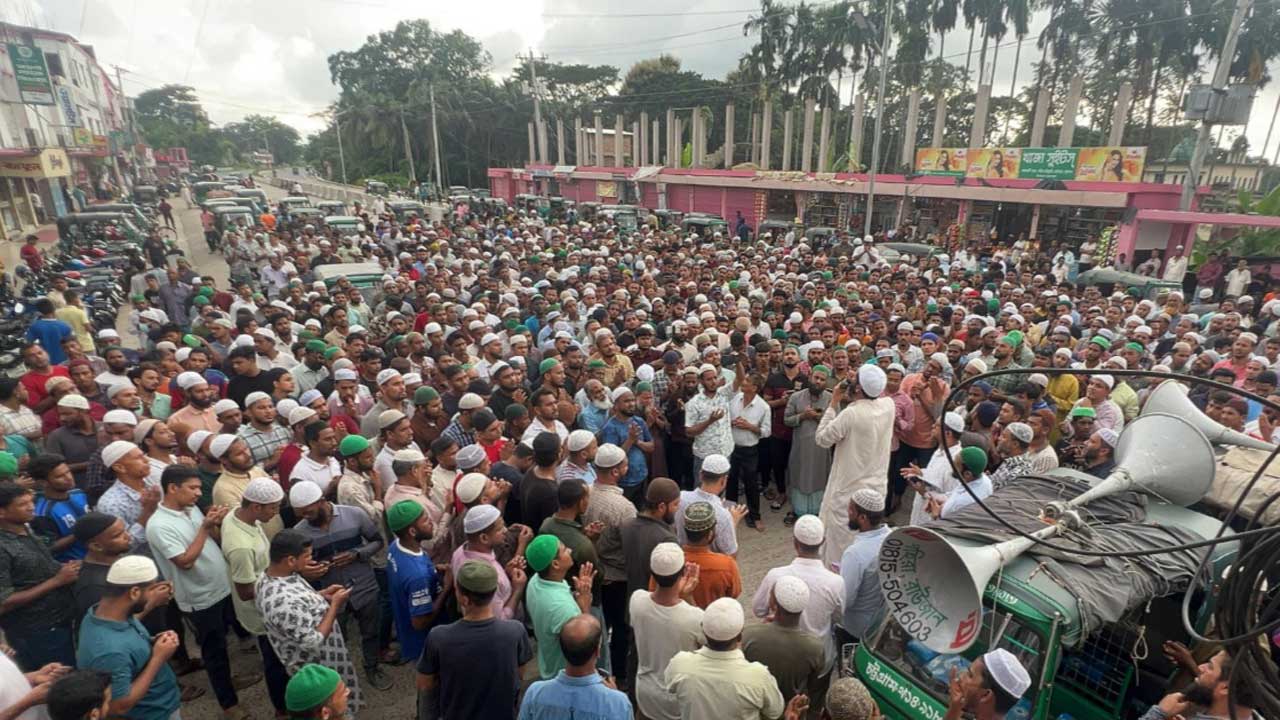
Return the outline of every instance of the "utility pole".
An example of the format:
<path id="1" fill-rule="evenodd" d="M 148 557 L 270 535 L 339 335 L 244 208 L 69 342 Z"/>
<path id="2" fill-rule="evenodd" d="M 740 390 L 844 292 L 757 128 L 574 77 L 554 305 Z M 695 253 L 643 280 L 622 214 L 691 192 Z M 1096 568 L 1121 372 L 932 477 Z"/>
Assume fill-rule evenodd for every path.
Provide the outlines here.
<path id="1" fill-rule="evenodd" d="M 343 112 L 337 112 L 334 116 L 335 133 L 337 140 L 339 154 L 341 178 L 343 186 L 347 184 L 347 173 L 345 163 L 345 157 L 341 138 L 340 117 Z"/>
<path id="2" fill-rule="evenodd" d="M 542 130 L 542 121 L 540 109 L 540 89 L 536 71 L 536 61 L 531 47 L 529 53 L 529 63 L 531 90 L 534 104 L 535 142 L 536 153 L 537 157 L 533 158 L 533 162 L 544 162 L 547 156 L 544 137 Z"/>
<path id="3" fill-rule="evenodd" d="M 403 135 L 405 152 L 409 167 L 410 182 L 416 182 L 416 173 L 411 149 L 409 133 L 405 121 L 403 107 L 399 111 L 399 117 Z"/>
<path id="4" fill-rule="evenodd" d="M 1230 67 L 1233 60 L 1241 25 L 1252 6 L 1254 0 L 1238 0 L 1218 60 L 1211 86 L 1215 95 L 1225 95 Z M 1195 195 L 1200 173 L 1208 146 L 1211 129 L 1211 125 L 1207 118 L 1201 120 L 1197 133 L 1196 142 L 1190 162 L 1180 199 L 1179 209 L 1183 211 L 1189 210 Z"/>
<path id="5" fill-rule="evenodd" d="M 872 220 L 874 209 L 875 187 L 875 176 L 878 171 L 882 126 L 885 109 L 885 98 L 887 75 L 889 61 L 888 51 L 891 40 L 891 23 L 893 0 L 885 0 L 885 11 L 883 39 L 879 49 L 881 57 L 877 96 L 877 112 L 875 120 L 871 164 L 869 171 L 869 180 L 866 212 L 864 219 L 864 236 L 871 234 Z M 1240 0 L 1245 3 L 1250 0 Z"/>
<path id="6" fill-rule="evenodd" d="M 442 191 L 444 187 L 441 169 L 441 158 L 438 137 L 438 132 L 436 116 L 436 109 L 433 83 L 429 88 L 431 107 L 431 118 L 433 142 L 433 148 L 435 164 L 437 190 Z"/>

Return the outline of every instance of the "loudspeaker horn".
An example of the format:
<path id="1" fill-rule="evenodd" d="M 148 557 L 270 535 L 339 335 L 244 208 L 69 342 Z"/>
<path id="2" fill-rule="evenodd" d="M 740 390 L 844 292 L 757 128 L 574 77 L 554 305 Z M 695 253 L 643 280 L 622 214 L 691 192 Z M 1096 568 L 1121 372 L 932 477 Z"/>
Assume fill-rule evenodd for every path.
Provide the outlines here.
<path id="1" fill-rule="evenodd" d="M 1230 429 L 1213 420 L 1197 408 L 1188 397 L 1189 390 L 1183 384 L 1172 381 L 1165 381 L 1155 388 L 1148 397 L 1141 414 L 1160 413 L 1175 415 L 1190 420 L 1212 443 L 1234 445 L 1266 451 L 1275 450 L 1275 445 Z"/>
<path id="2" fill-rule="evenodd" d="M 1031 538 L 1020 537 L 992 545 L 972 547 L 952 544 L 943 535 L 927 527 L 911 526 L 894 529 L 882 542 L 878 564 L 881 587 L 888 612 L 908 634 L 937 653 L 959 653 L 972 645 L 982 624 L 982 599 L 988 582 L 999 569 L 1035 544 Z M 1122 491 L 1138 490 L 1177 504 L 1188 505 L 1204 495 L 1213 479 L 1214 458 L 1210 442 L 1191 422 L 1176 416 L 1153 413 L 1137 418 L 1123 430 L 1116 447 L 1117 468 L 1106 478 L 1072 500 L 1051 503 L 1043 510 L 1047 518 L 1062 518 L 1091 501 Z M 1040 539 L 1051 538 L 1069 523 L 1059 521 L 1031 535 Z"/>

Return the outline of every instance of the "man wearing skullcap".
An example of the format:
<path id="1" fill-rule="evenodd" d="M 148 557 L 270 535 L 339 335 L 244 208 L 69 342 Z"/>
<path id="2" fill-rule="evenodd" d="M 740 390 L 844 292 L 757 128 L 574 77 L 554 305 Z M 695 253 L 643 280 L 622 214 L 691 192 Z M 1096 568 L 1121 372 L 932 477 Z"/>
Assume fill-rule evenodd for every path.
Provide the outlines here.
<path id="1" fill-rule="evenodd" d="M 638 502 L 649 472 L 645 455 L 654 451 L 654 440 L 641 411 L 638 407 L 635 394 L 625 386 L 619 386 L 611 392 L 612 407 L 608 418 L 597 435 L 601 444 L 611 444 L 625 452 L 626 466 L 624 475 L 618 480 L 617 485 L 630 502 Z"/>
<path id="2" fill-rule="evenodd" d="M 699 500 L 687 505 L 681 504 L 680 512 L 685 540 L 682 546 L 687 562 L 699 565 L 699 581 L 690 599 L 696 605 L 704 609 L 715 600 L 723 597 L 736 598 L 742 593 L 741 577 L 736 558 L 713 550 L 713 540 L 716 536 L 719 519 L 715 508 L 706 501 Z"/>
<path id="3" fill-rule="evenodd" d="M 317 562 L 313 556 L 312 542 L 305 534 L 289 528 L 271 540 L 269 551 L 269 565 L 255 586 L 254 603 L 260 614 L 272 647 L 288 672 L 296 676 L 308 663 L 320 663 L 338 673 L 351 691 L 351 704 L 353 711 L 358 711 L 362 705 L 359 683 L 344 637 L 339 617 L 353 592 L 352 588 L 326 585 L 324 591 L 318 593 L 299 572 L 310 569 Z"/>
<path id="4" fill-rule="evenodd" d="M 860 680 L 850 677 L 833 678 L 824 698 L 824 716 L 830 720 L 871 720 L 879 715 L 879 709 L 870 692 Z"/>
<path id="5" fill-rule="evenodd" d="M 786 445 L 789 454 L 783 460 L 786 477 L 787 499 L 791 505 L 783 524 L 788 524 L 805 515 L 818 515 L 830 471 L 831 453 L 826 449 L 817 445 L 815 438 L 820 418 L 830 402 L 831 394 L 827 387 L 833 372 L 823 364 L 811 368 L 808 377 L 797 375 L 797 382 L 805 380 L 803 389 L 797 388 L 786 396 L 781 415 L 781 425 L 787 429 Z M 787 364 L 792 358 L 798 363 L 799 357 L 791 347 L 783 355 L 784 372 L 770 376 L 769 382 L 778 382 L 778 376 L 785 378 Z M 779 425 L 776 409 L 770 438 L 766 442 L 774 442 Z M 785 498 L 778 496 L 772 504 L 779 509 Z"/>
<path id="6" fill-rule="evenodd" d="M 496 617 L 512 619 L 520 602 L 527 577 L 523 571 L 515 572 L 518 566 L 507 566 L 513 557 L 523 557 L 527 546 L 534 536 L 532 531 L 524 525 L 515 524 L 508 528 L 497 506 L 480 501 L 468 508 L 462 516 L 461 530 L 464 538 L 453 550 L 449 561 L 450 567 L 459 567 L 466 562 L 480 562 L 489 565 L 497 575 L 498 584 L 494 594 L 492 610 Z"/>
<path id="7" fill-rule="evenodd" d="M 234 612 L 230 597 L 231 589 L 225 560 L 216 543 L 222 523 L 230 508 L 211 505 L 207 516 L 194 505 L 201 492 L 199 478 L 193 468 L 177 465 L 165 469 L 161 479 L 162 501 L 146 526 L 146 536 L 152 555 L 164 578 L 173 584 L 175 603 L 190 619 L 194 638 L 200 647 L 205 670 L 222 712 L 237 716 L 239 699 L 232 681 L 226 638 L 226 621 Z"/>
<path id="8" fill-rule="evenodd" d="M 990 474 L 993 490 L 998 490 L 1014 482 L 1021 476 L 1035 472 L 1031 465 L 1029 450 L 1034 434 L 1032 427 L 1025 422 L 1013 422 L 1003 428 L 997 442 L 996 449 L 1001 459 L 998 468 Z"/>
<path id="9" fill-rule="evenodd" d="M 287 445 L 291 442 L 292 437 L 291 432 L 277 423 L 277 412 L 269 394 L 255 391 L 246 397 L 243 405 L 248 422 L 242 425 L 238 433 L 248 446 L 255 462 L 268 472 L 275 470 Z"/>
<path id="10" fill-rule="evenodd" d="M 247 445 L 242 438 L 227 434 L 220 434 L 212 437 L 208 444 L 208 453 L 210 457 L 220 463 L 221 471 L 213 485 L 212 494 L 213 504 L 233 508 L 240 507 L 246 488 L 257 479 L 270 479 L 270 476 L 255 463 Z M 260 520 L 268 540 L 284 528 L 283 519 L 277 514 Z"/>
<path id="11" fill-rule="evenodd" d="M 512 718 L 522 684 L 519 667 L 533 659 L 533 649 L 522 623 L 502 617 L 497 601 L 500 583 L 505 576 L 503 570 L 483 561 L 468 560 L 455 566 L 456 597 L 463 617 L 455 623 L 435 627 L 427 638 L 426 646 L 417 666 L 418 687 L 426 689 L 419 692 L 419 718 Z M 515 566 L 514 570 L 523 585 L 524 571 Z"/>
<path id="12" fill-rule="evenodd" d="M 152 640 L 152 634 L 136 617 L 139 608 L 145 606 L 162 579 L 154 562 L 145 556 L 133 555 L 119 558 L 112 565 L 105 576 L 105 586 L 99 601 L 84 617 L 81 624 L 75 666 L 81 669 L 101 671 L 111 676 L 110 711 L 113 715 L 133 717 L 168 717 L 178 712 L 181 702 L 176 676 L 167 663 L 179 647 L 178 635 L 171 630 L 159 632 Z"/>
<path id="13" fill-rule="evenodd" d="M 926 509 L 936 519 L 944 519 L 973 504 L 975 495 L 979 500 L 985 500 L 993 492 L 990 476 L 985 473 L 988 466 L 988 456 L 981 448 L 974 446 L 962 448 L 956 460 L 960 470 L 960 478 L 963 484 L 945 495 L 934 495 L 929 498 Z"/>
<path id="14" fill-rule="evenodd" d="M 151 469 L 142 450 L 130 441 L 116 440 L 103 447 L 100 454 L 104 466 L 113 472 L 116 480 L 102 494 L 94 506 L 96 510 L 119 517 L 125 522 L 127 530 L 132 540 L 132 551 L 144 553 L 147 543 L 145 528 L 157 508 L 161 498 L 160 488 L 145 483 Z"/>
<path id="15" fill-rule="evenodd" d="M 556 482 L 562 482 L 568 479 L 578 479 L 588 485 L 594 485 L 596 478 L 596 470 L 593 464 L 599 445 L 596 434 L 584 429 L 571 431 L 565 443 L 567 454 L 556 470 Z"/>
<path id="16" fill-rule="evenodd" d="M 664 684 L 675 697 L 683 718 L 777 718 L 782 716 L 786 704 L 774 678 L 764 665 L 746 660 L 740 647 L 744 623 L 744 613 L 738 601 L 723 597 L 706 608 L 700 624 L 707 643 L 696 651 L 681 651 L 673 657 L 664 674 Z"/>
<path id="17" fill-rule="evenodd" d="M 337 459 L 342 463 L 343 473 L 338 482 L 336 494 L 337 504 L 360 508 L 381 531 L 384 526 L 385 507 L 381 499 L 384 486 L 375 482 L 373 467 L 375 458 L 372 444 L 360 434 L 349 434 L 340 441 L 337 450 Z M 380 567 L 385 568 L 385 558 L 376 555 L 372 561 L 376 572 Z M 384 540 L 388 539 L 384 533 Z"/>
<path id="18" fill-rule="evenodd" d="M 255 637 L 262 660 L 269 699 L 277 712 L 285 711 L 285 686 L 288 678 L 283 665 L 271 646 L 262 618 L 254 603 L 255 588 L 269 564 L 270 538 L 280 531 L 279 509 L 285 496 L 281 487 L 268 476 L 262 474 L 251 478 L 239 491 L 236 502 L 224 506 L 234 508 L 222 521 L 220 543 L 232 589 L 232 600 L 236 619 L 245 630 Z M 222 453 L 222 462 L 231 470 L 228 463 L 229 456 L 234 452 L 241 463 L 249 460 L 248 450 L 238 438 L 231 438 L 232 449 Z"/>
<path id="19" fill-rule="evenodd" d="M 302 667 L 289 681 L 283 697 L 288 717 L 297 719 L 334 720 L 347 716 L 351 692 L 338 673 L 328 667 L 317 664 L 309 664 Z"/>
<path id="20" fill-rule="evenodd" d="M 1004 718 L 1015 706 L 1032 684 L 1030 676 L 1016 656 L 1004 648 L 996 648 L 973 661 L 964 672 L 957 674 L 950 682 L 949 702 L 945 716 L 948 720 L 961 717 L 964 712 L 974 713 L 979 717 L 985 712 L 991 717 Z"/>
<path id="21" fill-rule="evenodd" d="M 413 415 L 414 407 L 408 396 L 403 377 L 400 372 L 392 369 L 385 369 L 377 374 L 377 400 L 364 416 L 360 424 L 360 433 L 369 439 L 378 436 L 378 419 L 383 411 L 392 409 L 399 410 L 407 417 Z"/>
<path id="22" fill-rule="evenodd" d="M 1117 404 L 1109 398 L 1115 382 L 1113 376 L 1108 374 L 1089 375 L 1086 379 L 1085 395 L 1075 403 L 1074 407 L 1089 407 L 1095 411 L 1095 429 L 1106 428 L 1119 432 L 1123 429 L 1125 422 L 1123 412 Z"/>
<path id="23" fill-rule="evenodd" d="M 703 611 L 689 602 L 687 598 L 694 579 L 686 563 L 684 551 L 672 541 L 654 545 L 645 565 L 656 589 L 637 589 L 631 596 L 629 602 L 629 618 L 634 634 L 637 653 L 637 671 L 634 688 L 637 706 L 643 716 L 655 720 L 680 720 L 680 710 L 673 695 L 666 690 L 662 677 L 671 658 L 678 652 L 696 650 L 702 642 L 701 625 Z"/>
<path id="24" fill-rule="evenodd" d="M 58 400 L 57 409 L 60 427 L 49 434 L 45 440 L 45 451 L 64 456 L 75 477 L 78 486 L 87 483 L 88 462 L 99 448 L 99 441 L 96 425 L 89 413 L 89 401 L 78 394 L 69 394 Z"/>
<path id="25" fill-rule="evenodd" d="M 877 572 L 880 547 L 890 531 L 884 522 L 886 502 L 883 492 L 870 488 L 861 488 L 854 492 L 847 506 L 848 524 L 857 528 L 858 532 L 851 544 L 843 550 L 839 565 L 844 594 L 842 616 L 837 629 L 836 643 L 855 642 L 867 635 L 884 611 L 884 600 L 879 588 Z"/>
<path id="26" fill-rule="evenodd" d="M 808 696 L 815 705 L 820 705 L 827 672 L 827 662 L 823 639 L 813 634 L 802 622 L 802 615 L 809 606 L 811 591 L 805 581 L 795 575 L 783 575 L 773 584 L 766 596 L 766 606 L 772 622 L 755 624 L 743 630 L 741 645 L 743 656 L 748 662 L 757 662 L 769 668 L 785 701 L 802 694 Z"/>
<path id="27" fill-rule="evenodd" d="M 410 500 L 403 500 L 386 509 L 386 522 L 395 538 L 388 549 L 386 571 L 388 592 L 397 634 L 400 644 L 400 658 L 405 661 L 417 660 L 421 655 L 428 633 L 445 607 L 445 599 L 452 591 L 452 577 L 447 574 L 441 578 L 427 553 L 426 542 L 432 538 L 435 528 L 431 520 L 420 505 Z"/>
<path id="28" fill-rule="evenodd" d="M 815 515 L 805 515 L 798 519 L 792 529 L 796 558 L 789 564 L 769 570 L 757 588 L 752 600 L 752 613 L 761 619 L 769 613 L 769 595 L 775 583 L 783 577 L 797 577 L 808 587 L 808 602 L 800 619 L 800 626 L 811 635 L 823 639 L 824 649 L 823 673 L 834 667 L 837 652 L 831 630 L 833 623 L 841 618 L 845 603 L 845 586 L 841 576 L 822 565 L 821 556 L 826 533 L 822 521 Z"/>
<path id="29" fill-rule="evenodd" d="M 865 364 L 858 367 L 856 380 L 841 381 L 833 391 L 831 401 L 821 418 L 814 438 L 819 446 L 833 448 L 833 463 L 819 514 L 827 533 L 823 559 L 828 565 L 837 562 L 843 549 L 853 542 L 854 533 L 847 525 L 847 506 L 854 491 L 862 487 L 882 488 L 887 476 L 894 417 L 894 402 L 883 394 L 888 378 L 878 366 Z"/>
<path id="30" fill-rule="evenodd" d="M 417 389 L 414 393 L 413 401 L 415 406 L 415 411 L 411 419 L 411 425 L 414 440 L 420 449 L 430 448 L 431 444 L 443 431 L 450 421 L 445 415 L 443 408 L 443 402 L 440 395 L 435 388 L 424 386 Z"/>
<path id="31" fill-rule="evenodd" d="M 698 476 L 702 464 L 707 457 L 714 455 L 729 456 L 734 450 L 729 404 L 738 388 L 722 382 L 723 378 L 713 366 L 704 363 L 698 370 L 699 391 L 685 402 L 684 411 L 685 433 L 692 439 L 693 475 Z"/>
<path id="32" fill-rule="evenodd" d="M 535 392 L 545 389 L 551 392 L 555 399 L 557 418 L 567 427 L 574 425 L 578 414 L 578 405 L 575 401 L 574 396 L 580 388 L 579 383 L 570 381 L 568 364 L 571 360 L 580 363 L 582 355 L 581 351 L 576 350 L 570 355 L 566 355 L 566 362 L 563 363 L 553 358 L 544 359 L 539 367 L 539 385 Z"/>
<path id="33" fill-rule="evenodd" d="M 1085 443 L 1081 459 L 1083 471 L 1098 478 L 1107 478 L 1116 467 L 1115 454 L 1115 447 L 1118 441 L 1119 435 L 1116 431 L 1105 428 L 1096 428 Z"/>
<path id="34" fill-rule="evenodd" d="M 306 341 L 302 355 L 302 361 L 292 368 L 290 372 L 294 379 L 297 393 L 300 395 L 318 386 L 320 382 L 330 377 L 329 371 L 325 364 L 324 353 L 328 346 L 322 340 L 315 339 Z"/>
<path id="35" fill-rule="evenodd" d="M 566 667 L 566 659 L 559 646 L 559 634 L 566 622 L 579 615 L 590 611 L 592 597 L 592 587 L 596 571 L 588 564 L 583 564 L 576 575 L 569 576 L 569 569 L 575 564 L 570 549 L 554 535 L 540 534 L 530 542 L 525 552 L 527 567 L 530 574 L 525 595 L 526 610 L 533 626 L 537 644 L 538 672 L 542 679 L 552 678 Z"/>

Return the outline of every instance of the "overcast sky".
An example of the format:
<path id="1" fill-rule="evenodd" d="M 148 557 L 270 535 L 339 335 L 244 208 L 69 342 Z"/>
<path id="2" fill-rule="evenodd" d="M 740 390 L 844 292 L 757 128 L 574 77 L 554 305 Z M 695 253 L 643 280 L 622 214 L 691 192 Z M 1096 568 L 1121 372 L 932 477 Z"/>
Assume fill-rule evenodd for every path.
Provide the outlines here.
<path id="1" fill-rule="evenodd" d="M 632 62 L 667 52 L 678 56 L 687 68 L 720 79 L 753 44 L 740 30 L 756 4 L 755 0 L 652 0 L 640 3 L 617 0 L 478 0 L 471 2 L 383 0 L 0 0 L 0 12 L 6 21 L 31 24 L 71 34 L 94 46 L 101 62 L 130 68 L 124 82 L 130 95 L 168 83 L 193 85 L 214 122 L 227 123 L 253 113 L 275 115 L 307 134 L 324 125 L 313 116 L 337 97 L 327 69 L 328 54 L 358 48 L 368 35 L 392 28 L 400 19 L 425 18 L 440 31 L 461 30 L 481 40 L 493 57 L 495 77 L 503 77 L 530 47 L 554 61 L 616 65 L 623 74 Z M 1261 92 L 1247 133 L 1255 154 L 1261 149 L 1277 98 L 1276 86 Z M 1030 83 L 1031 65 L 1039 56 L 1033 41 L 1048 18 L 1037 14 L 1018 64 L 1017 88 Z M 1007 96 L 1013 76 L 1015 49 L 1011 43 L 999 50 L 994 94 Z M 952 63 L 963 65 L 968 33 L 950 34 L 945 51 Z M 1280 146 L 1280 130 L 1271 138 L 1270 155 Z"/>

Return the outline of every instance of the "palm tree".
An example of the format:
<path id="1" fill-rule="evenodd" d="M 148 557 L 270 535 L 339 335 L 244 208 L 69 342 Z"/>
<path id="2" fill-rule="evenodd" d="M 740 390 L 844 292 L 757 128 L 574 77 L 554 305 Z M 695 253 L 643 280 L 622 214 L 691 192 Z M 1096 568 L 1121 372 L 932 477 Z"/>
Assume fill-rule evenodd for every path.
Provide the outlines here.
<path id="1" fill-rule="evenodd" d="M 760 92 L 761 99 L 768 99 L 772 94 L 788 41 L 789 31 L 789 22 L 793 10 L 772 0 L 761 0 L 761 9 L 759 15 L 751 15 L 743 27 L 743 35 L 758 33 L 760 38 L 742 61 L 761 79 Z"/>

